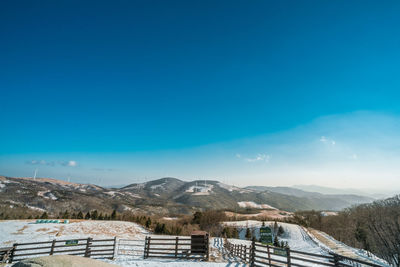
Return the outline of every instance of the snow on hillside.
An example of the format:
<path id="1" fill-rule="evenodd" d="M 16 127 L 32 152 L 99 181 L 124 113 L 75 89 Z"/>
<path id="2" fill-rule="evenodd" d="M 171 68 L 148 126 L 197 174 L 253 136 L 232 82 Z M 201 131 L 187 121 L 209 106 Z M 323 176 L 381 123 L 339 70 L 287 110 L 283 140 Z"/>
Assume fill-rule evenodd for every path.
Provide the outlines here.
<path id="1" fill-rule="evenodd" d="M 193 195 L 209 195 L 213 188 L 213 185 L 209 184 L 205 185 L 197 185 L 191 186 L 187 189 L 184 191 L 187 193 L 193 193 Z"/>
<path id="2" fill-rule="evenodd" d="M 219 182 L 218 185 L 220 187 L 231 192 L 234 191 L 238 191 L 240 193 L 248 193 L 253 191 L 251 190 L 245 189 L 230 185 L 229 185 L 222 183 Z"/>
<path id="3" fill-rule="evenodd" d="M 265 209 L 276 209 L 276 208 L 271 206 L 267 204 L 258 204 L 254 202 L 250 201 L 240 201 L 242 202 L 237 202 L 239 206 L 240 207 L 244 208 L 248 208 Z"/>

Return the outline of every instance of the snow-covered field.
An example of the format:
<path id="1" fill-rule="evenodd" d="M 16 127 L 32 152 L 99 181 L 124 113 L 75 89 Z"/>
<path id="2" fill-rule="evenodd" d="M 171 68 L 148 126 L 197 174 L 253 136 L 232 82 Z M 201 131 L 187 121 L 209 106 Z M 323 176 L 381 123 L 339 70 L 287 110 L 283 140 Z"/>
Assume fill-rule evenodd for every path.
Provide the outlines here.
<path id="1" fill-rule="evenodd" d="M 54 223 L 36 224 L 34 220 L 11 220 L 9 221 L 0 221 L 0 247 L 6 247 L 10 246 L 14 243 L 19 243 L 41 241 L 47 241 L 55 239 L 77 239 L 91 237 L 95 239 L 106 239 L 116 237 L 120 242 L 124 239 L 135 240 L 143 245 L 145 236 L 151 234 L 141 226 L 135 223 L 119 221 L 97 221 L 73 220 L 68 224 L 58 224 Z M 349 247 L 334 239 L 330 236 L 324 233 L 314 230 L 308 230 L 298 225 L 285 223 L 277 223 L 284 228 L 284 233 L 279 239 L 288 243 L 291 249 L 325 255 L 330 252 L 334 252 L 343 255 L 364 260 L 368 260 L 380 264 L 385 265 L 383 261 L 372 255 L 369 255 L 364 251 Z M 103 260 L 121 266 L 146 266 L 150 267 L 163 265 L 164 266 L 182 266 L 195 265 L 199 267 L 206 266 L 246 266 L 239 260 L 231 256 L 224 250 L 222 238 L 210 238 L 210 256 L 211 262 L 206 262 L 179 260 L 143 259 L 143 246 L 138 248 L 138 252 L 133 255 L 122 255 L 117 253 L 115 260 Z M 245 240 L 246 228 L 250 228 L 255 236 L 259 238 L 260 234 L 258 229 L 262 226 L 262 222 L 253 220 L 237 221 L 224 222 L 225 225 L 239 228 L 239 235 L 240 239 L 230 239 L 230 242 L 234 243 L 250 245 L 250 241 Z M 266 225 L 272 227 L 274 222 L 266 222 Z"/>
<path id="2" fill-rule="evenodd" d="M 349 257 L 385 266 L 389 266 L 385 261 L 366 251 L 348 246 L 339 241 L 335 240 L 334 238 L 323 232 L 312 229 L 308 230 L 301 226 L 295 224 L 283 223 L 278 223 L 278 225 L 282 226 L 284 230 L 284 234 L 278 238 L 281 241 L 288 242 L 289 247 L 294 250 L 313 253 L 322 255 L 326 255 L 330 252 Z M 234 239 L 229 240 L 234 243 L 250 245 L 250 241 L 245 240 L 246 229 L 250 228 L 254 236 L 258 239 L 260 236 L 259 228 L 262 226 L 262 222 L 253 220 L 248 220 L 244 221 L 240 221 L 224 222 L 225 225 L 239 228 L 239 236 L 240 240 Z M 274 222 L 269 221 L 264 224 L 273 228 Z"/>
<path id="3" fill-rule="evenodd" d="M 0 247 L 6 247 L 16 243 L 40 241 L 47 241 L 55 239 L 74 239 L 91 237 L 95 239 L 102 239 L 115 237 L 120 238 L 134 239 L 139 238 L 143 239 L 148 232 L 142 227 L 134 223 L 118 221 L 95 221 L 75 220 L 67 224 L 45 223 L 47 224 L 36 224 L 34 220 L 12 220 L 8 221 L 0 221 Z"/>

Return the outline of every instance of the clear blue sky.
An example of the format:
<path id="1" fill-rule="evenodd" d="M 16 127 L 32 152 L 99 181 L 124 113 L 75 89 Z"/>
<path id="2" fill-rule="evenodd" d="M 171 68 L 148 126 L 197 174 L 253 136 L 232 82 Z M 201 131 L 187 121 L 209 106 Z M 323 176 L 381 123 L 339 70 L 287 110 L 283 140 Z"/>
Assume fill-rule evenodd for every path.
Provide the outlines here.
<path id="1" fill-rule="evenodd" d="M 0 6 L 0 98 L 1 102 L 0 161 L 0 174 L 14 176 L 31 176 L 36 167 L 42 176 L 61 178 L 71 175 L 78 181 L 109 183 L 128 183 L 148 177 L 173 176 L 188 179 L 206 176 L 210 178 L 221 178 L 240 185 L 243 177 L 249 177 L 249 183 L 268 184 L 277 176 L 270 170 L 244 166 L 239 176 L 236 162 L 245 150 L 249 159 L 269 158 L 266 162 L 284 172 L 289 156 L 273 165 L 275 159 L 299 150 L 299 155 L 289 158 L 296 163 L 302 162 L 301 149 L 312 140 L 334 140 L 336 126 L 326 131 L 313 127 L 325 118 L 333 125 L 344 119 L 348 121 L 362 120 L 364 127 L 370 127 L 365 122 L 388 122 L 381 129 L 397 127 L 400 111 L 400 1 L 349 1 L 62 1 L 1 1 Z M 288 141 L 273 137 L 285 132 L 298 133 L 299 126 L 308 129 L 301 140 L 283 153 L 275 149 L 287 145 Z M 301 182 L 318 183 L 329 169 L 313 180 L 306 180 L 307 175 L 299 170 L 286 177 L 303 176 Z M 351 148 L 360 139 L 349 133 L 342 137 Z M 381 137 L 397 140 L 396 130 L 389 136 L 382 130 Z M 258 143 L 261 136 L 270 138 L 268 143 Z M 292 184 L 297 182 L 283 179 L 281 184 Z M 388 149 L 380 148 L 380 152 L 388 154 Z M 389 158 L 397 158 L 397 149 Z"/>

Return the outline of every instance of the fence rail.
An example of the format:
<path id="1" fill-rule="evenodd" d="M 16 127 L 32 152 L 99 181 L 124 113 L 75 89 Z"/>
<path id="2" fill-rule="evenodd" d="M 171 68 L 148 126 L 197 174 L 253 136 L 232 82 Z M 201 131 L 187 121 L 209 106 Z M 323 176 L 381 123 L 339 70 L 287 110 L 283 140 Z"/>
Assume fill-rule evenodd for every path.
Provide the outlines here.
<path id="1" fill-rule="evenodd" d="M 382 265 L 372 263 L 335 254 L 323 255 L 308 252 L 304 252 L 287 248 L 281 248 L 263 244 L 253 241 L 252 242 L 251 246 L 242 245 L 238 244 L 234 244 L 225 239 L 224 246 L 230 254 L 250 264 L 250 266 L 256 266 L 289 267 L 293 266 L 298 267 L 325 266 L 340 267 L 382 267 Z"/>
<path id="2" fill-rule="evenodd" d="M 94 239 L 90 238 L 84 239 L 62 240 L 43 241 L 39 242 L 16 243 L 10 248 L 0 249 L 0 261 L 11 263 L 17 261 L 38 256 L 59 254 L 70 255 L 77 255 L 94 258 L 104 258 L 113 259 L 115 254 L 116 244 L 116 238 L 110 239 Z"/>
<path id="3" fill-rule="evenodd" d="M 209 257 L 209 240 L 208 235 L 203 242 L 194 240 L 190 238 L 174 237 L 176 238 L 156 238 L 149 236 L 145 237 L 144 256 L 145 259 L 150 257 L 167 258 L 197 259 L 202 259 L 208 261 Z"/>

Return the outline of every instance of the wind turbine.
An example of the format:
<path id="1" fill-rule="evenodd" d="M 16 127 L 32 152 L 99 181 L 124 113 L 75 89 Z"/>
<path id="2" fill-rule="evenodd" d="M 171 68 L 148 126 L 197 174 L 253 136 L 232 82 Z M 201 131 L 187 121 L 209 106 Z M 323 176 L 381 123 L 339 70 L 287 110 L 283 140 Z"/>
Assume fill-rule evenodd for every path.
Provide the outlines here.
<path id="1" fill-rule="evenodd" d="M 35 170 L 33 179 L 35 180 L 36 178 L 37 173 L 38 169 L 36 168 Z"/>

